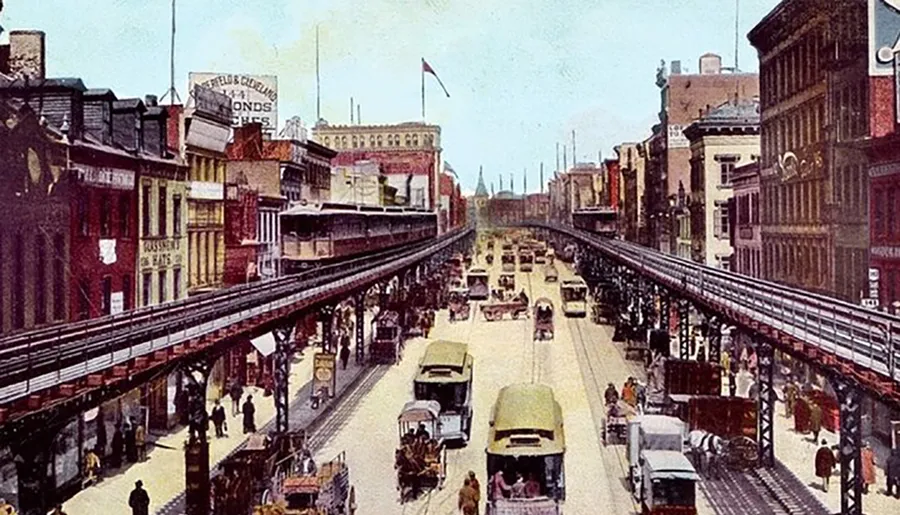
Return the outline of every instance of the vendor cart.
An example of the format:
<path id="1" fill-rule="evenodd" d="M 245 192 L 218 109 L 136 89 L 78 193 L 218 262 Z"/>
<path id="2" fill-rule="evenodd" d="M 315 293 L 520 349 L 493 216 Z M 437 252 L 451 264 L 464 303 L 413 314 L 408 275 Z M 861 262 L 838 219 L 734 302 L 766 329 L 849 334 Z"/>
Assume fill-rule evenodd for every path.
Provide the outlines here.
<path id="1" fill-rule="evenodd" d="M 502 289 L 507 291 L 511 291 L 515 289 L 515 273 L 501 273 L 498 280 L 498 284 Z"/>
<path id="2" fill-rule="evenodd" d="M 533 340 L 540 341 L 552 340 L 554 337 L 554 321 L 553 304 L 548 298 L 540 298 L 535 301 L 534 312 L 534 331 Z"/>
<path id="3" fill-rule="evenodd" d="M 505 314 L 509 314 L 514 319 L 518 319 L 520 315 L 528 313 L 528 305 L 517 298 L 512 301 L 506 302 L 492 302 L 480 305 L 480 309 L 484 316 L 485 320 L 492 321 L 501 320 Z"/>

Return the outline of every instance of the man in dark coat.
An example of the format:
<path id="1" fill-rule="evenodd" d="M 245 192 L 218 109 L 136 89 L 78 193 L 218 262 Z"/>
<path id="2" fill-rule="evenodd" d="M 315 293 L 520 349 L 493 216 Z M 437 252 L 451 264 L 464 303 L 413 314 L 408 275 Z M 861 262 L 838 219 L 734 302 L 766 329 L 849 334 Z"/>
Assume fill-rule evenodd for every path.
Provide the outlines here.
<path id="1" fill-rule="evenodd" d="M 815 470 L 816 476 L 822 478 L 823 482 L 822 488 L 824 492 L 828 492 L 829 482 L 833 469 L 836 464 L 835 456 L 831 449 L 827 444 L 827 441 L 823 439 L 821 443 L 822 445 L 818 450 L 815 456 Z"/>
<path id="2" fill-rule="evenodd" d="M 150 501 L 149 496 L 143 488 L 143 484 L 141 480 L 135 482 L 135 487 L 131 492 L 129 498 L 129 505 L 132 510 L 132 515 L 149 515 L 149 507 Z"/>
<path id="3" fill-rule="evenodd" d="M 243 419 L 243 430 L 244 434 L 256 432 L 255 419 L 255 408 L 252 402 L 252 396 L 248 395 L 246 400 L 242 407 Z"/>
<path id="4" fill-rule="evenodd" d="M 129 463 L 133 463 L 137 461 L 137 453 L 135 428 L 136 424 L 134 418 L 130 417 L 125 427 L 124 440 L 127 460 Z"/>
<path id="5" fill-rule="evenodd" d="M 340 352 L 340 359 L 342 366 L 342 370 L 346 370 L 349 359 L 351 353 L 350 350 L 349 343 L 345 344 L 347 345 L 342 344 Z"/>
<path id="6" fill-rule="evenodd" d="M 225 436 L 224 429 L 226 418 L 225 408 L 221 404 L 219 400 L 216 400 L 214 408 L 211 415 L 211 419 L 215 428 L 216 437 L 220 438 Z"/>
<path id="7" fill-rule="evenodd" d="M 121 426 L 117 424 L 112 439 L 112 446 L 110 460 L 110 464 L 112 468 L 117 468 L 121 467 L 124 447 L 124 436 L 121 430 Z"/>
<path id="8" fill-rule="evenodd" d="M 896 498 L 900 499 L 900 448 L 895 448 L 892 451 L 887 461 L 885 469 L 887 478 L 886 493 L 889 496 L 893 494 Z"/>
<path id="9" fill-rule="evenodd" d="M 240 384 L 236 378 L 232 383 L 229 392 L 229 394 L 232 400 L 232 416 L 237 416 L 240 412 L 240 400 L 243 395 L 243 388 Z"/>

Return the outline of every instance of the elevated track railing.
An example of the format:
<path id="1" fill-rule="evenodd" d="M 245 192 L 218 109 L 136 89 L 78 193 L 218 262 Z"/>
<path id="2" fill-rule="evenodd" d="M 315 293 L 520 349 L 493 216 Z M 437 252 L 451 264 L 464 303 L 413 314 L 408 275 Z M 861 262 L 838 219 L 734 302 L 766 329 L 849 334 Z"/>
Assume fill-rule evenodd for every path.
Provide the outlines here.
<path id="1" fill-rule="evenodd" d="M 35 392 L 84 378 L 135 358 L 148 355 L 203 336 L 262 314 L 297 304 L 315 304 L 353 288 L 386 277 L 415 264 L 460 241 L 472 232 L 469 227 L 429 240 L 385 251 L 377 254 L 317 268 L 299 274 L 229 288 L 156 306 L 141 308 L 123 313 L 75 323 L 67 323 L 16 333 L 0 339 L 0 404 L 9 403 Z"/>
<path id="2" fill-rule="evenodd" d="M 552 224 L 532 224 L 559 232 L 589 245 L 606 257 L 638 272 L 647 278 L 702 304 L 743 319 L 764 329 L 771 329 L 821 351 L 824 359 L 829 354 L 857 367 L 842 367 L 841 374 L 856 374 L 855 379 L 880 384 L 885 393 L 894 396 L 894 401 L 900 401 L 900 370 L 896 367 L 900 359 L 900 317 L 803 290 L 702 265 L 628 242 L 603 238 L 568 226 Z"/>

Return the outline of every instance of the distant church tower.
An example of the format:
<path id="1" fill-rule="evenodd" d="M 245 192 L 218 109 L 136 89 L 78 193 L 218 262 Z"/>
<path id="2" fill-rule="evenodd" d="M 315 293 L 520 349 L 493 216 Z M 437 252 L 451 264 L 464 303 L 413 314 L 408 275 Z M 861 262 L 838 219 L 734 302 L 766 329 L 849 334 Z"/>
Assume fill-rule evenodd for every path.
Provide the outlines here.
<path id="1" fill-rule="evenodd" d="M 488 213 L 488 208 L 489 194 L 485 185 L 482 167 L 480 167 L 478 183 L 473 198 L 475 206 L 475 218 L 477 226 L 481 228 L 487 227 L 489 222 Z"/>

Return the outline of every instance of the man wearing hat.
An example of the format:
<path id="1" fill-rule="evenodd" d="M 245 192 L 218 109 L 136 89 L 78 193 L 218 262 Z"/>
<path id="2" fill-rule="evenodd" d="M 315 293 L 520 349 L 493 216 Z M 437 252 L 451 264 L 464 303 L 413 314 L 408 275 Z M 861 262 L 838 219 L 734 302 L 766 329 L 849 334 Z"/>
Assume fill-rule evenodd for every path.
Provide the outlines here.
<path id="1" fill-rule="evenodd" d="M 470 486 L 475 492 L 475 498 L 476 506 L 475 511 L 476 515 L 480 512 L 480 484 L 476 477 L 475 472 L 470 470 L 468 473 L 468 477 Z"/>
<path id="2" fill-rule="evenodd" d="M 132 515 L 149 515 L 149 507 L 150 501 L 148 493 L 143 488 L 143 484 L 141 480 L 135 481 L 135 487 L 131 492 L 129 498 L 129 505 L 132 510 Z"/>

